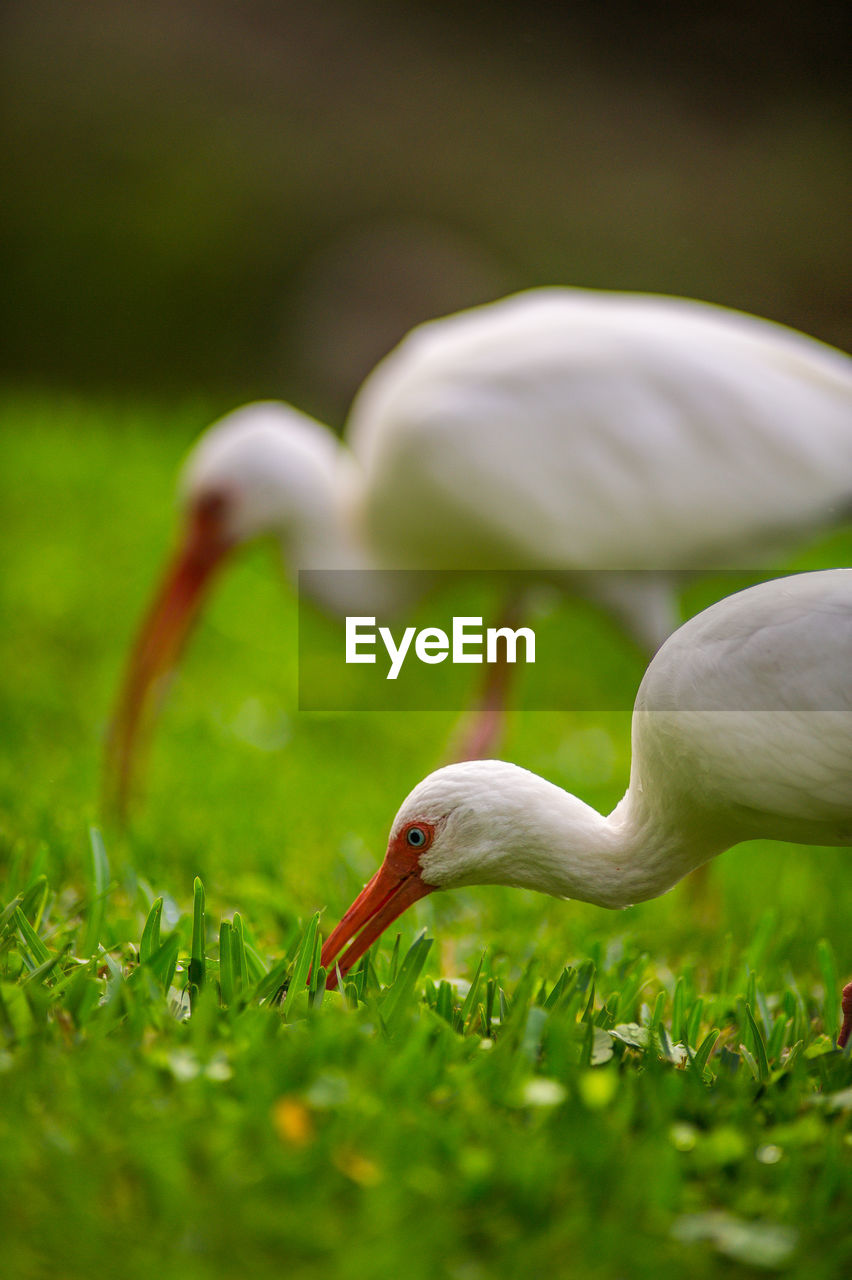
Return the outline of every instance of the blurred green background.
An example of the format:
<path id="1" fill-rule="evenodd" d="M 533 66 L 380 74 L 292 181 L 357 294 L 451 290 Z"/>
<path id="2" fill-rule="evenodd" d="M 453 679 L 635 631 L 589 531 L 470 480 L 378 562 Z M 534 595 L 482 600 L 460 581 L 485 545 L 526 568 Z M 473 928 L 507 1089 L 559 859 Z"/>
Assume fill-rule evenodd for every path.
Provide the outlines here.
<path id="1" fill-rule="evenodd" d="M 360 378 L 414 322 L 544 282 L 694 295 L 768 316 L 850 347 L 848 5 L 833 2 L 696 6 L 655 3 L 490 3 L 252 0 L 86 0 L 6 0 L 2 10 L 4 196 L 0 208 L 0 267 L 7 297 L 0 318 L 0 374 L 19 380 L 150 394 L 198 391 L 216 412 L 250 396 L 283 396 L 339 425 Z"/>

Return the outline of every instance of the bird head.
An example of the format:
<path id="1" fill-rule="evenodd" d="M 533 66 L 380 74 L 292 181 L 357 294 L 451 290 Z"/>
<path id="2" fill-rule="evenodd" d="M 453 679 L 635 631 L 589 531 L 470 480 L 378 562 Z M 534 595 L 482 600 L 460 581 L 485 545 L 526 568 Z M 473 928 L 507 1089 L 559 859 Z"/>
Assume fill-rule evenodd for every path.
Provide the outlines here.
<path id="1" fill-rule="evenodd" d="M 180 482 L 181 528 L 176 549 L 136 637 L 109 732 L 107 750 L 107 796 L 120 815 L 126 811 L 140 738 L 164 676 L 176 665 L 216 574 L 236 547 L 265 535 L 277 535 L 296 568 L 304 553 L 328 539 L 337 479 L 337 442 L 329 430 L 284 404 L 262 403 L 240 409 L 209 428 L 186 459 Z"/>
<path id="2" fill-rule="evenodd" d="M 327 524 L 342 459 L 336 437 L 326 427 L 288 405 L 275 402 L 261 402 L 234 411 L 206 431 L 186 458 L 179 482 L 179 493 L 186 520 L 191 521 L 194 509 L 215 495 L 220 504 L 221 531 L 229 545 L 234 546 L 271 534 L 282 540 L 288 551 L 297 556 L 313 536 L 319 537 Z"/>
<path id="3" fill-rule="evenodd" d="M 407 796 L 393 822 L 383 863 L 329 936 L 322 951 L 322 964 L 327 970 L 336 964 L 344 974 L 409 905 L 437 890 L 476 884 L 513 885 L 560 893 L 558 878 L 548 879 L 554 860 L 559 858 L 559 842 L 550 821 L 576 799 L 528 770 L 500 761 L 478 760 L 448 765 L 430 774 Z"/>

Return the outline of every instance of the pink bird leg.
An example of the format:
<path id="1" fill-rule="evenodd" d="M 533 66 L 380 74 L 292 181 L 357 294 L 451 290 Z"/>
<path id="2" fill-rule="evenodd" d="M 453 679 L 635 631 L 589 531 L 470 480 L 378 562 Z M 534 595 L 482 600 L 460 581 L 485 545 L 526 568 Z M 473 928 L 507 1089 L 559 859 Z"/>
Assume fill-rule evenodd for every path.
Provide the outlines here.
<path id="1" fill-rule="evenodd" d="M 454 741 L 449 748 L 449 759 L 454 762 L 487 758 L 497 754 L 505 729 L 509 691 L 515 669 L 507 660 L 508 648 L 504 645 L 498 649 L 498 661 L 487 669 L 480 697 L 472 719 L 454 734 Z M 498 628 L 518 629 L 525 612 L 526 594 L 522 591 L 509 598 L 497 621 Z"/>

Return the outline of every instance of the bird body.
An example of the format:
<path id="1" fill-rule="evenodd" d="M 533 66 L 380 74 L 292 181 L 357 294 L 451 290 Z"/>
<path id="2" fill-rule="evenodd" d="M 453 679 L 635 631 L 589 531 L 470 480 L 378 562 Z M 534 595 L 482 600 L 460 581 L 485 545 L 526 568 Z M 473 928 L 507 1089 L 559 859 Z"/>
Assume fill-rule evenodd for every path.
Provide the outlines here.
<path id="1" fill-rule="evenodd" d="M 394 818 L 384 864 L 324 944 L 322 964 L 346 971 L 403 907 L 434 890 L 478 883 L 516 885 L 617 909 L 662 894 L 697 866 L 741 841 L 758 838 L 826 845 L 852 845 L 852 569 L 836 569 L 771 580 L 719 601 L 677 629 L 652 659 L 637 694 L 632 723 L 632 761 L 628 791 L 607 817 L 566 791 L 517 766 L 499 761 L 469 761 L 437 769 L 413 789 Z"/>
<path id="2" fill-rule="evenodd" d="M 417 327 L 372 373 L 353 402 L 346 437 L 362 471 L 363 523 L 383 562 L 398 567 L 517 569 L 699 569 L 770 563 L 806 532 L 852 509 L 852 359 L 823 344 L 771 322 L 704 303 L 671 298 L 565 289 L 540 289 Z"/>
<path id="3" fill-rule="evenodd" d="M 422 816 L 445 833 L 420 860 L 426 881 L 444 886 L 477 882 L 482 867 L 493 873 L 496 855 L 510 878 L 497 881 L 542 888 L 538 867 L 559 895 L 619 908 L 660 895 L 700 863 L 744 839 L 761 837 L 828 845 L 852 845 L 852 570 L 829 570 L 774 580 L 719 601 L 680 627 L 654 657 L 640 685 L 633 713 L 631 777 L 628 791 L 607 819 L 559 787 L 500 761 L 468 761 L 436 771 L 411 794 L 395 820 L 394 831 Z M 466 853 L 450 852 L 449 812 L 467 828 L 465 834 L 451 837 Z M 495 823 L 512 838 L 494 837 Z M 448 810 L 446 788 L 456 796 Z"/>
<path id="4" fill-rule="evenodd" d="M 637 694 L 632 725 L 633 769 L 628 797 L 658 793 L 710 814 L 740 841 L 752 831 L 769 838 L 830 845 L 852 844 L 852 570 L 836 569 L 777 579 L 719 601 L 682 625 L 663 646 L 646 671 Z"/>
<path id="5" fill-rule="evenodd" d="M 157 678 L 176 660 L 214 571 L 236 546 L 261 535 L 277 536 L 289 569 L 515 570 L 597 599 L 652 653 L 676 625 L 675 576 L 687 570 L 768 565 L 818 527 L 840 522 L 852 507 L 852 359 L 802 334 L 734 311 L 677 298 L 542 288 L 418 327 L 373 371 L 354 400 L 345 445 L 327 428 L 286 405 L 267 403 L 243 407 L 208 430 L 188 458 L 183 477 L 185 528 L 182 544 L 137 639 L 110 738 L 119 791 L 127 791 L 140 721 Z M 319 603 L 336 614 L 398 614 L 415 599 L 428 574 L 314 574 Z"/>

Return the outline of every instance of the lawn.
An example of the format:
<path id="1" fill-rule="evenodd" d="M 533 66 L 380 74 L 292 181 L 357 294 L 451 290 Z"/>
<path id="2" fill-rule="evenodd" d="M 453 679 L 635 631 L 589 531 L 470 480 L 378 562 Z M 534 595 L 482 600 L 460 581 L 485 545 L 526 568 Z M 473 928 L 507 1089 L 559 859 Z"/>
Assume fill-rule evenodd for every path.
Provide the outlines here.
<path id="1" fill-rule="evenodd" d="M 381 859 L 392 815 L 412 785 L 440 762 L 457 720 L 452 710 L 334 714 L 297 711 L 296 602 L 268 546 L 250 549 L 221 580 L 168 697 L 140 794 L 124 829 L 100 809 L 103 734 L 129 642 L 174 533 L 173 475 L 184 448 L 212 415 L 206 404 L 129 405 L 8 391 L 3 398 L 0 641 L 0 1264 L 7 1277 L 266 1277 L 477 1277 L 554 1275 L 587 1278 L 780 1274 L 825 1279 L 852 1273 L 852 1058 L 835 1050 L 840 982 L 852 975 L 848 851 L 753 842 L 717 859 L 701 895 L 687 881 L 661 899 L 617 913 L 511 890 L 483 889 L 431 896 L 402 917 L 340 993 L 323 991 L 316 965 L 305 992 L 316 912 L 326 934 Z M 578 605 L 557 609 L 542 625 L 590 631 L 582 680 L 616 682 L 623 711 L 516 710 L 502 753 L 608 810 L 625 789 L 629 766 L 629 706 L 643 661 L 606 621 Z M 827 540 L 790 567 L 852 563 L 849 534 Z M 562 706 L 563 672 L 537 671 L 536 705 Z M 696 608 L 715 588 L 698 584 L 686 603 Z"/>

